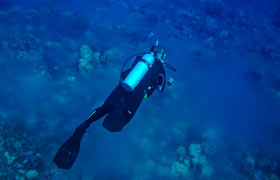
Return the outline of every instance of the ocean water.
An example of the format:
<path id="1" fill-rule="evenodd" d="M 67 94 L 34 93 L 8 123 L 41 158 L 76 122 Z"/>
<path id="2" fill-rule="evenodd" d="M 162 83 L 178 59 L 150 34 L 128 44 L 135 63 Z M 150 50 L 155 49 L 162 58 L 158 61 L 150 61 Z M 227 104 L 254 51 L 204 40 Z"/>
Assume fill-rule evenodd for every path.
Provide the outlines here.
<path id="1" fill-rule="evenodd" d="M 118 180 L 184 180 L 276 180 L 280 178 L 280 142 L 279 138 L 280 122 L 280 25 L 279 1 L 249 0 L 245 1 L 235 0 L 164 0 L 160 1 L 136 0 L 98 0 L 92 1 L 50 0 L 30 1 L 0 0 L 0 179 L 7 180 L 45 179 L 54 180 Z M 152 96 L 144 100 L 133 119 L 119 132 L 112 133 L 102 127 L 103 118 L 92 124 L 82 141 L 79 155 L 71 170 L 60 170 L 52 161 L 59 147 L 71 136 L 77 125 L 86 120 L 92 110 L 100 106 L 111 92 L 118 84 L 122 65 L 126 58 L 136 53 L 148 51 L 158 41 L 167 54 L 165 61 L 177 68 L 177 73 L 166 69 L 167 78 L 172 77 L 175 82 L 162 93 L 155 92 Z"/>

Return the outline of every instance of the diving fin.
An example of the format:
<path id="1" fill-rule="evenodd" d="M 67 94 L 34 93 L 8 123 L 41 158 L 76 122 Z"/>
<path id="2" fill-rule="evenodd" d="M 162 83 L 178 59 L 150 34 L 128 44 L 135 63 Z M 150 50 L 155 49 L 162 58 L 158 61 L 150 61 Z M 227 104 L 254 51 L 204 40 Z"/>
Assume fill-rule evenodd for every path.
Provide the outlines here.
<path id="1" fill-rule="evenodd" d="M 73 134 L 60 148 L 56 154 L 54 159 L 53 160 L 53 161 L 57 166 L 58 167 L 62 169 L 70 169 L 75 161 L 78 155 L 80 148 L 80 143 L 83 136 L 87 127 L 85 123 L 83 123 L 79 126 L 78 126 Z"/>

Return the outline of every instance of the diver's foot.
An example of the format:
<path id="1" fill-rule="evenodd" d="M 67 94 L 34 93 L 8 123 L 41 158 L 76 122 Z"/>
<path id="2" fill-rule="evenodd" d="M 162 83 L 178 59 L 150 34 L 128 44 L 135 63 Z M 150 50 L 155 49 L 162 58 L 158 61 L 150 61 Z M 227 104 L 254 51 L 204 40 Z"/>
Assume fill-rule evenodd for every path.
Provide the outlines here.
<path id="1" fill-rule="evenodd" d="M 78 141 L 79 140 L 82 138 L 88 127 L 86 123 L 84 122 L 80 124 L 75 130 L 72 136 L 73 137 L 76 139 L 76 137 Z"/>
<path id="2" fill-rule="evenodd" d="M 88 127 L 87 123 L 85 122 L 81 123 L 76 129 L 76 131 L 83 132 L 84 133 Z"/>

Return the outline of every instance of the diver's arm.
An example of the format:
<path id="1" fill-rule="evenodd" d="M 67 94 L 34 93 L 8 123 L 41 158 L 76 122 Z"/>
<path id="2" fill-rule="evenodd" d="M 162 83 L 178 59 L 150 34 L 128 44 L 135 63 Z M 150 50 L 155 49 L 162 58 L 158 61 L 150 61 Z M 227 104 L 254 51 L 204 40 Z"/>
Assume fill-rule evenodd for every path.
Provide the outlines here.
<path id="1" fill-rule="evenodd" d="M 162 69 L 158 75 L 157 80 L 157 89 L 159 92 L 163 92 L 165 88 L 166 76 L 164 69 L 162 67 Z"/>
<path id="2" fill-rule="evenodd" d="M 166 78 L 165 72 L 163 68 L 162 66 L 162 68 L 159 72 L 157 78 L 156 76 L 156 80 L 155 80 L 153 85 L 149 86 L 148 87 L 144 92 L 145 96 L 143 97 L 150 97 L 155 90 L 160 91 L 158 92 L 163 92 L 165 88 L 165 80 L 166 82 L 165 78 L 166 80 L 165 76 Z"/>
<path id="3" fill-rule="evenodd" d="M 154 86 L 148 86 L 148 88 L 144 91 L 145 97 L 150 97 L 155 90 L 160 91 L 158 92 L 163 92 L 165 88 L 165 73 L 164 71 L 160 73 L 159 74 L 157 78 L 156 82 Z"/>

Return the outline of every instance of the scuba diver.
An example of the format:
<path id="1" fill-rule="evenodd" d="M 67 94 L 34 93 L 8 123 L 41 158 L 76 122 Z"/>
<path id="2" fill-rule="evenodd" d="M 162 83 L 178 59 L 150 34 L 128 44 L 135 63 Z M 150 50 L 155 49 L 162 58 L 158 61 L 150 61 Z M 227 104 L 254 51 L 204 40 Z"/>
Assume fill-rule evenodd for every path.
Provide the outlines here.
<path id="1" fill-rule="evenodd" d="M 112 132 L 120 132 L 126 124 L 132 119 L 143 99 L 151 96 L 155 90 L 162 92 L 164 91 L 166 79 L 164 66 L 176 72 L 175 68 L 163 61 L 166 55 L 162 47 L 159 46 L 157 40 L 156 45 L 152 46 L 149 53 L 142 53 L 129 57 L 123 65 L 119 84 L 112 92 L 101 107 L 96 108 L 87 119 L 76 128 L 73 134 L 60 148 L 56 154 L 53 161 L 59 168 L 66 169 L 70 169 L 77 157 L 79 152 L 81 139 L 90 125 L 105 115 L 108 114 L 103 122 L 103 127 Z M 125 64 L 133 57 L 137 57 L 130 68 L 124 71 Z M 171 80 L 166 84 L 170 85 L 173 81 L 172 77 Z"/>

